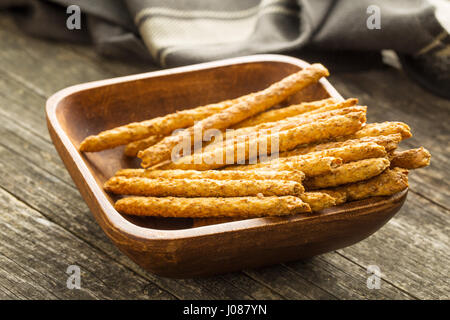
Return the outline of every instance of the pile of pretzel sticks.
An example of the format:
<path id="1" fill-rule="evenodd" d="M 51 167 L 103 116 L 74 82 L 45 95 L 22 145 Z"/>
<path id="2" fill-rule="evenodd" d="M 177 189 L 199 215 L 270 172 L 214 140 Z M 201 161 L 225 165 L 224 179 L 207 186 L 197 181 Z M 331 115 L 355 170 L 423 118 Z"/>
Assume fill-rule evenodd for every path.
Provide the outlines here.
<path id="1" fill-rule="evenodd" d="M 111 193 L 124 196 L 115 203 L 116 210 L 125 214 L 149 216 L 202 218 L 207 217 L 252 217 L 289 215 L 320 210 L 347 202 L 371 197 L 392 195 L 408 187 L 407 170 L 428 166 L 431 154 L 422 147 L 404 151 L 397 151 L 398 143 L 412 136 L 409 126 L 401 122 L 366 123 L 367 107 L 358 105 L 358 100 L 353 98 L 345 100 L 331 98 L 279 108 L 280 104 L 295 93 L 329 75 L 328 70 L 320 64 L 313 64 L 260 91 L 234 99 L 182 111 L 164 116 L 111 129 L 86 138 L 80 145 L 81 152 L 94 152 L 125 145 L 125 155 L 140 157 L 143 169 L 121 169 L 105 183 L 104 188 Z M 207 138 L 199 145 L 194 145 L 195 135 L 213 129 L 221 135 Z M 187 140 L 189 152 L 181 152 L 180 145 L 186 146 Z"/>

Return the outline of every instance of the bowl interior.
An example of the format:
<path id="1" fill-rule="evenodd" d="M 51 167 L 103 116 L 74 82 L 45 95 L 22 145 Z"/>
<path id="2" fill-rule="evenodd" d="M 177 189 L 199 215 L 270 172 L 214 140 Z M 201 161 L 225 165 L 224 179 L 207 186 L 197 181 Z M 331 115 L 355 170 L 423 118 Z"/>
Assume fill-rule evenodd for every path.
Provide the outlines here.
<path id="1" fill-rule="evenodd" d="M 66 97 L 61 101 L 56 109 L 56 116 L 60 124 L 73 144 L 78 148 L 82 140 L 89 135 L 96 134 L 102 131 L 132 122 L 146 120 L 177 111 L 241 96 L 253 92 L 263 89 L 275 82 L 301 69 L 298 65 L 283 62 L 271 61 L 258 61 L 235 64 L 179 73 L 168 74 L 140 79 L 120 82 L 92 88 L 74 93 Z M 129 158 L 123 155 L 123 146 L 114 149 L 95 153 L 82 154 L 83 159 L 100 186 L 118 170 L 122 168 L 139 167 L 139 160 L 135 158 Z M 193 219 L 138 217 L 123 215 L 126 219 L 139 226 L 162 230 L 191 228 L 200 225 L 223 222 L 217 219 L 210 222 L 202 220 L 201 224 L 195 224 Z M 289 104 L 326 98 L 331 96 L 322 82 L 308 86 L 284 103 Z M 117 199 L 106 194 L 109 201 L 112 203 Z"/>

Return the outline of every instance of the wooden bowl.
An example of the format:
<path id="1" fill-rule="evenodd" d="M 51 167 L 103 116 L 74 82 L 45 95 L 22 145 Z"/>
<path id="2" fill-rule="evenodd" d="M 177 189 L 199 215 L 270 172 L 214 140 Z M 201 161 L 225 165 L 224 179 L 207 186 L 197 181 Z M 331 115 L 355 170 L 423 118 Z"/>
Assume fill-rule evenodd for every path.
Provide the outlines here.
<path id="1" fill-rule="evenodd" d="M 256 218 L 223 223 L 219 220 L 198 224 L 192 219 L 137 217 L 122 215 L 113 208 L 114 199 L 102 189 L 102 184 L 120 168 L 138 167 L 139 163 L 123 156 L 123 147 L 96 153 L 81 154 L 78 150 L 80 143 L 86 136 L 127 123 L 156 117 L 182 109 L 190 108 L 240 96 L 259 90 L 308 65 L 301 60 L 279 55 L 257 55 L 214 62 L 82 84 L 61 90 L 48 99 L 46 109 L 49 132 L 55 146 L 79 190 L 101 227 L 121 251 L 142 267 L 159 275 L 170 277 L 189 277 L 221 273 L 272 264 L 309 257 L 351 245 L 367 237 L 381 227 L 399 210 L 406 198 L 407 190 L 390 197 L 374 198 L 350 203 L 327 209 L 315 214 L 304 214 L 280 218 Z M 290 99 L 291 104 L 331 97 L 342 98 L 327 80 L 323 79 L 318 83 L 310 86 Z"/>

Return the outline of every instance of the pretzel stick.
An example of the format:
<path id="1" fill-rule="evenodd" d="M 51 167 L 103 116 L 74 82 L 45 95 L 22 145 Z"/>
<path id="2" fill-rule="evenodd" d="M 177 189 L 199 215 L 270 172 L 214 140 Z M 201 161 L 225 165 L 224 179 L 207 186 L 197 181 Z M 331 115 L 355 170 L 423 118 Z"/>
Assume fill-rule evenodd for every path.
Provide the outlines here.
<path id="1" fill-rule="evenodd" d="M 362 129 L 356 132 L 352 135 L 347 137 L 342 137 L 340 141 L 351 139 L 354 139 L 371 136 L 375 136 L 395 134 L 399 133 L 402 137 L 402 139 L 406 139 L 412 136 L 409 126 L 402 122 L 392 122 L 386 121 L 388 122 L 366 124 Z"/>
<path id="2" fill-rule="evenodd" d="M 293 181 L 279 180 L 224 180 L 202 179 L 152 179 L 137 177 L 131 177 L 115 176 L 108 180 L 104 186 L 105 190 L 116 194 L 131 195 L 154 196 L 202 197 L 228 197 L 255 196 L 259 194 L 266 196 L 270 196 L 275 195 L 279 196 L 290 195 L 300 195 L 304 190 L 302 184 Z"/>
<path id="3" fill-rule="evenodd" d="M 135 215 L 148 216 L 175 217 L 193 218 L 210 217 L 240 217 L 245 218 L 269 216 L 280 216 L 289 215 L 311 211 L 309 205 L 303 202 L 300 198 L 292 196 L 283 196 L 281 197 L 243 197 L 221 198 L 184 198 L 168 197 L 164 198 L 146 197 L 129 197 L 118 200 L 115 204 L 115 208 L 122 213 Z"/>
<path id="4" fill-rule="evenodd" d="M 263 111 L 284 100 L 289 96 L 310 84 L 318 81 L 321 77 L 329 75 L 328 70 L 320 64 L 313 64 L 298 72 L 283 79 L 264 90 L 250 95 L 247 99 L 243 99 L 229 108 L 204 119 L 175 136 L 168 136 L 158 143 L 138 153 L 138 157 L 143 160 L 141 165 L 145 168 L 170 159 L 172 150 L 176 146 L 183 141 L 188 141 L 192 142 L 194 134 L 199 132 L 202 134 L 209 129 L 225 129 L 251 116 Z"/>
<path id="5" fill-rule="evenodd" d="M 363 143 L 344 145 L 340 147 L 327 149 L 319 151 L 312 152 L 305 154 L 296 156 L 277 158 L 279 159 L 272 160 L 272 162 L 288 162 L 292 160 L 290 159 L 303 158 L 304 159 L 316 157 L 332 157 L 341 158 L 345 162 L 355 161 L 364 159 L 384 157 L 387 155 L 385 148 L 373 142 L 366 142 Z"/>
<path id="6" fill-rule="evenodd" d="M 404 124 L 395 122 L 383 122 L 385 123 L 366 124 L 364 128 L 358 131 L 353 135 L 339 138 L 335 141 L 308 146 L 303 146 L 290 151 L 280 153 L 280 157 L 287 157 L 306 154 L 312 152 L 341 147 L 343 146 L 367 142 L 374 142 L 384 147 L 388 151 L 396 149 L 401 141 L 411 135 L 409 128 L 406 128 Z M 359 138 L 355 138 L 355 136 L 359 136 Z"/>
<path id="7" fill-rule="evenodd" d="M 361 111 L 357 109 L 346 109 L 349 107 L 353 106 L 357 103 L 357 99 L 348 99 L 341 102 L 333 103 L 334 99 L 326 99 L 326 100 L 317 101 L 322 103 L 313 104 L 316 102 L 311 102 L 310 104 L 306 103 L 306 106 L 317 106 L 321 105 L 321 107 L 315 110 L 306 112 L 303 115 L 305 119 L 303 123 L 307 123 L 306 118 L 311 122 L 317 119 L 321 119 L 335 115 L 345 114 L 354 111 Z M 165 137 L 161 136 L 150 136 L 150 137 L 132 142 L 127 145 L 124 150 L 124 154 L 128 156 L 136 156 L 138 152 L 147 148 L 161 141 Z M 293 112 L 289 112 L 293 115 L 285 119 L 281 118 L 279 119 L 275 119 L 271 122 L 272 126 L 267 123 L 262 123 L 261 127 L 257 126 L 242 128 L 234 130 L 233 137 L 236 137 L 241 135 L 250 134 L 257 130 L 267 129 L 278 124 L 275 120 L 286 120 L 290 119 L 292 121 L 301 120 L 301 118 L 293 117 L 294 116 Z M 211 143 L 202 150 L 204 151 L 209 150 L 216 143 Z M 327 111 L 337 110 L 339 109 L 345 109 L 340 112 L 339 111 L 327 114 L 321 114 Z M 313 117 L 313 115 L 319 114 L 320 112 L 321 116 Z M 224 140 L 228 138 L 225 132 L 224 136 Z M 291 107 L 283 108 L 284 110 Z M 275 112 L 279 110 L 271 110 Z M 301 123 L 298 122 L 297 125 Z"/>
<path id="8" fill-rule="evenodd" d="M 333 187 L 340 185 L 356 182 L 369 179 L 379 174 L 389 167 L 389 160 L 382 158 L 375 158 L 373 159 L 367 159 L 344 164 L 328 173 L 323 175 L 309 178 L 304 182 L 305 186 L 309 190 Z"/>
<path id="9" fill-rule="evenodd" d="M 275 122 L 265 123 L 252 127 L 242 128 L 236 130 L 234 135 L 237 136 L 247 134 L 247 135 L 255 131 L 259 131 L 264 130 L 271 129 L 271 132 L 278 131 L 282 131 L 290 129 L 300 125 L 310 123 L 315 121 L 329 118 L 340 115 L 345 115 L 350 113 L 361 112 L 366 113 L 368 107 L 362 106 L 356 106 L 352 107 L 339 108 L 332 110 L 324 110 L 320 112 L 314 113 L 308 113 L 298 116 L 291 117 Z M 323 110 L 323 108 L 320 109 L 315 111 Z M 239 132 L 240 129 L 243 132 Z"/>
<path id="10" fill-rule="evenodd" d="M 125 148 L 123 153 L 127 156 L 133 157 L 137 155 L 139 151 L 143 150 L 157 143 L 163 139 L 165 137 L 161 136 L 155 136 L 153 135 L 144 139 L 143 139 L 128 143 Z"/>
<path id="11" fill-rule="evenodd" d="M 185 157 L 164 167 L 167 169 L 184 169 L 205 170 L 219 168 L 232 163 L 239 163 L 250 158 L 251 152 L 264 149 L 267 150 L 267 154 L 271 154 L 272 150 L 272 141 L 278 141 L 278 152 L 289 150 L 300 144 L 313 142 L 347 134 L 358 130 L 365 121 L 365 112 L 355 112 L 342 116 L 335 116 L 327 119 L 305 124 L 298 127 L 272 134 L 264 135 L 253 141 L 246 140 L 246 141 L 219 148 L 208 152 L 200 153 Z M 232 155 L 232 161 L 230 161 L 230 155 Z"/>
<path id="12" fill-rule="evenodd" d="M 300 197 L 302 200 L 310 206 L 312 211 L 319 211 L 324 209 L 335 205 L 336 201 L 332 196 L 325 193 L 315 192 L 306 192 L 302 194 L 301 193 Z"/>
<path id="13" fill-rule="evenodd" d="M 215 142 L 210 144 L 203 148 L 202 152 L 208 152 L 222 146 L 234 144 L 238 143 L 243 136 L 247 136 L 251 137 L 256 131 L 259 135 L 268 134 L 280 131 L 288 130 L 305 124 L 339 115 L 345 115 L 354 112 L 362 112 L 366 113 L 367 107 L 359 106 L 357 107 L 351 107 L 341 108 L 334 110 L 328 110 L 316 113 L 308 113 L 298 116 L 291 117 L 274 122 L 260 124 L 256 126 L 242 128 L 225 133 L 223 141 Z M 320 109 L 315 111 L 322 110 Z"/>
<path id="14" fill-rule="evenodd" d="M 427 166 L 430 164 L 431 155 L 425 148 L 421 147 L 420 148 L 403 151 L 395 151 L 388 155 L 391 162 L 391 167 L 398 167 L 408 169 L 415 169 Z"/>
<path id="15" fill-rule="evenodd" d="M 239 128 L 250 127 L 265 123 L 273 122 L 281 120 L 286 118 L 308 113 L 309 113 L 315 110 L 321 110 L 323 107 L 331 105 L 338 106 L 342 108 L 347 107 L 354 106 L 359 101 L 356 99 L 348 99 L 344 101 L 338 101 L 333 98 L 326 99 L 312 102 L 306 102 L 299 104 L 283 108 L 272 110 L 267 111 L 245 120 L 235 125 L 233 128 Z"/>
<path id="16" fill-rule="evenodd" d="M 204 179 L 227 180 L 289 180 L 298 182 L 302 182 L 305 176 L 303 172 L 297 170 L 287 171 L 275 171 L 277 170 L 267 171 L 256 170 L 240 171 L 209 170 L 205 171 L 185 170 L 158 170 L 136 169 L 122 169 L 117 172 L 115 176 L 134 177 L 142 177 L 154 179 L 158 178 L 169 179 Z"/>
<path id="17" fill-rule="evenodd" d="M 395 168 L 393 169 L 388 169 L 379 175 L 367 180 L 330 189 L 322 189 L 316 191 L 326 193 L 336 198 L 340 198 L 338 203 L 342 203 L 343 197 L 347 201 L 359 200 L 371 197 L 380 196 L 389 196 L 408 188 L 408 177 L 407 179 L 408 170 L 399 168 Z"/>
<path id="18" fill-rule="evenodd" d="M 333 197 L 325 193 L 315 192 L 306 192 L 302 194 L 301 193 L 300 197 L 302 201 L 308 204 L 313 212 L 316 212 L 335 205 L 336 201 Z M 202 219 L 195 219 L 194 226 L 196 227 L 214 224 L 230 222 L 235 221 L 240 219 L 236 218 L 204 218 Z"/>
<path id="19" fill-rule="evenodd" d="M 368 142 L 371 143 L 375 143 L 385 148 L 386 151 L 390 151 L 397 148 L 402 139 L 401 134 L 391 134 L 393 135 L 381 136 L 369 137 L 365 137 L 357 139 L 353 139 L 340 142 L 335 141 L 331 142 L 312 145 L 309 146 L 299 147 L 290 151 L 280 153 L 279 157 L 288 157 L 307 154 L 313 152 L 321 151 L 329 149 L 338 148 L 351 145 L 355 145 Z"/>
<path id="20" fill-rule="evenodd" d="M 338 158 L 344 162 L 355 161 L 370 158 L 377 158 L 386 156 L 385 148 L 372 142 L 367 142 L 365 143 L 345 145 L 338 148 L 327 149 L 320 151 L 312 152 L 307 154 L 295 156 L 273 159 L 273 160 L 252 165 L 230 167 L 232 168 L 246 170 L 253 170 L 263 168 L 271 168 L 283 163 L 291 163 L 301 161 L 307 162 L 316 159 L 324 159 L 328 157 Z M 308 177 L 310 175 L 304 171 Z"/>
<path id="21" fill-rule="evenodd" d="M 307 177 L 320 175 L 329 172 L 334 168 L 335 168 L 342 163 L 342 159 L 331 157 L 318 157 L 314 158 L 294 158 L 289 161 L 283 162 L 273 162 L 262 163 L 251 165 L 231 166 L 224 169 L 225 171 L 232 170 L 262 170 L 298 170 L 304 173 Z"/>
<path id="22" fill-rule="evenodd" d="M 96 135 L 92 135 L 84 139 L 80 146 L 80 151 L 85 152 L 94 152 L 112 148 L 149 137 L 153 135 L 158 136 L 166 136 L 171 134 L 174 130 L 192 126 L 197 121 L 199 121 L 216 113 L 224 110 L 241 101 L 250 97 L 249 95 L 232 100 L 226 100 L 221 102 L 184 110 L 169 114 L 165 116 L 139 122 L 136 122 L 104 131 Z"/>

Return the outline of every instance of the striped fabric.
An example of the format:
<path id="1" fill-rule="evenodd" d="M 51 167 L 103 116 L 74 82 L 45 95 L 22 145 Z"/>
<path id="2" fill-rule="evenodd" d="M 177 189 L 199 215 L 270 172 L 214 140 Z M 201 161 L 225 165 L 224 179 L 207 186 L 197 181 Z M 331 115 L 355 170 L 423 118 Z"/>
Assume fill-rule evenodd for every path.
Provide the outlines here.
<path id="1" fill-rule="evenodd" d="M 300 11 L 295 2 L 288 0 L 256 0 L 254 1 L 247 1 L 246 6 L 233 10 L 196 10 L 161 7 L 152 7 L 144 8 L 135 15 L 135 22 L 141 35 L 153 58 L 163 66 L 174 63 L 168 63 L 168 59 L 177 60 L 176 64 L 183 64 L 179 59 L 186 59 L 186 62 L 210 60 L 211 55 L 217 58 L 235 56 L 245 54 L 263 52 L 276 52 L 291 47 L 296 40 L 298 43 L 299 27 L 295 32 L 293 27 L 300 25 Z"/>
<path id="2" fill-rule="evenodd" d="M 373 60 L 367 58 L 376 55 L 383 49 L 390 49 L 402 54 L 413 55 L 446 52 L 450 37 L 435 15 L 435 9 L 430 2 L 439 3 L 447 0 L 230 0 L 35 0 L 0 0 L 0 9 L 11 10 L 20 28 L 32 35 L 61 40 L 92 43 L 101 54 L 127 60 L 142 60 L 166 67 L 184 65 L 236 56 L 263 53 L 299 53 L 303 56 L 309 52 L 313 52 L 315 61 L 319 60 L 329 65 L 341 53 L 346 56 L 350 51 L 357 58 L 347 65 L 351 68 L 367 60 L 368 64 L 373 65 Z M 80 7 L 83 18 L 80 30 L 70 30 L 66 27 L 67 7 L 74 4 Z M 368 29 L 369 7 L 379 9 L 381 29 Z M 445 22 L 448 15 L 445 8 L 438 12 L 438 17 Z"/>

